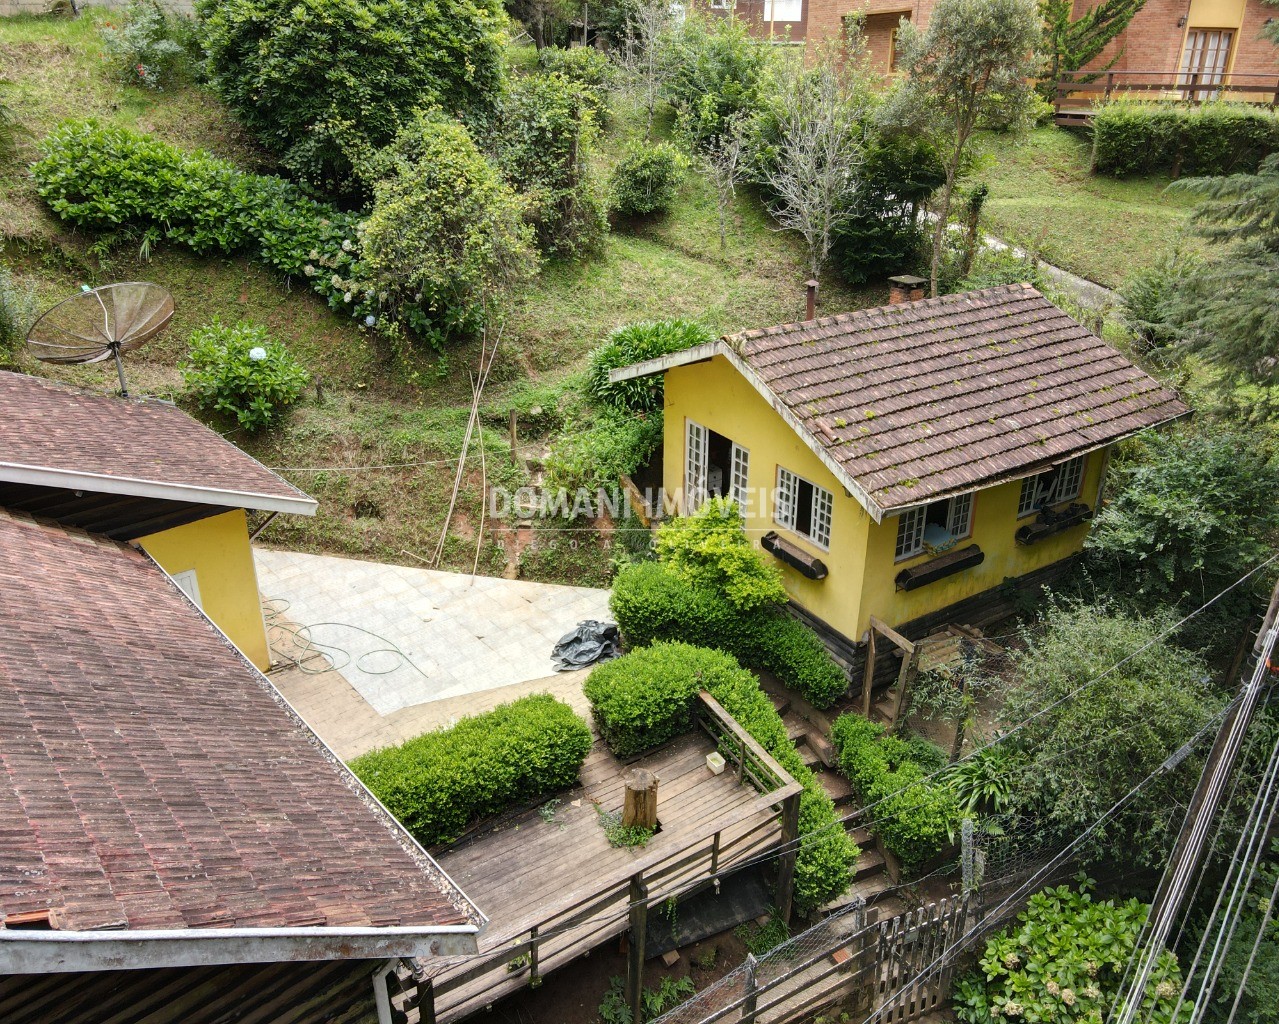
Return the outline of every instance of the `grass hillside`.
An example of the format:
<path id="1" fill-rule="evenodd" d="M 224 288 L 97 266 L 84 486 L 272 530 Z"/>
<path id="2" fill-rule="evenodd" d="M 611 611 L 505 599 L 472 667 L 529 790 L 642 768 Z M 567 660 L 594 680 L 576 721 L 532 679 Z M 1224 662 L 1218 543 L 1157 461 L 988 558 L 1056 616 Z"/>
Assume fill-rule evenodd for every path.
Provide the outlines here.
<path id="1" fill-rule="evenodd" d="M 317 296 L 244 259 L 199 258 L 161 245 L 143 257 L 134 244 L 78 234 L 47 214 L 26 173 L 43 135 L 64 118 L 90 116 L 150 133 L 187 149 L 203 148 L 252 170 L 272 170 L 270 159 L 249 141 L 211 93 L 196 85 L 157 92 L 116 83 L 105 69 L 98 29 L 115 15 L 92 8 L 76 21 L 32 16 L 0 19 L 0 66 L 11 83 L 8 100 L 29 134 L 17 159 L 0 168 L 0 232 L 5 260 L 47 306 L 81 285 L 133 279 L 155 280 L 173 293 L 178 311 L 168 332 L 128 360 L 134 391 L 182 399 L 181 368 L 191 330 L 214 317 L 263 323 L 301 360 L 316 382 L 284 426 L 258 439 L 216 422 L 215 426 L 321 501 L 315 520 L 279 518 L 264 538 L 267 542 L 417 565 L 434 549 L 446 510 L 470 401 L 470 375 L 478 361 L 478 342 L 463 344 L 441 358 L 423 351 L 398 364 L 377 338 L 330 311 Z M 728 248 L 720 252 L 713 192 L 694 175 L 667 217 L 640 227 L 618 226 L 597 254 L 578 264 L 551 264 L 513 303 L 485 400 L 487 468 L 512 466 L 501 426 L 509 404 L 554 402 L 609 330 L 642 318 L 688 316 L 722 332 L 791 320 L 802 314 L 804 271 L 799 241 L 775 230 L 757 201 L 743 193 L 735 204 Z M 476 557 L 480 504 L 480 455 L 474 449 L 443 565 L 469 569 Z M 572 555 L 528 558 L 524 574 L 579 579 L 583 564 L 600 580 L 602 559 Z M 114 387 L 111 370 L 96 367 L 51 368 L 19 355 L 17 368 L 104 390 Z M 600 158 L 605 172 L 629 138 L 642 133 L 641 123 L 620 101 Z M 822 309 L 835 312 L 884 301 L 882 290 L 850 291 L 832 281 L 823 283 Z M 545 415 L 520 438 L 534 456 L 561 422 Z M 481 571 L 502 572 L 508 557 L 486 538 L 477 544 Z M 528 67 L 529 53 L 516 52 L 512 65 Z M 365 468 L 400 463 L 416 465 L 391 469 Z M 515 483 L 522 471 L 503 468 Z"/>

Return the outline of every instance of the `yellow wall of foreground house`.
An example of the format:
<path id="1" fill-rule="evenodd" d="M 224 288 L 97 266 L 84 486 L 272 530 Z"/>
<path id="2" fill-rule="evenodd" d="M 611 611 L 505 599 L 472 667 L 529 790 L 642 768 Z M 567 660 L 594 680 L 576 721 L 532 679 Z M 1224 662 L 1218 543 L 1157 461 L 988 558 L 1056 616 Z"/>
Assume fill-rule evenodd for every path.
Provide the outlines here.
<path id="1" fill-rule="evenodd" d="M 976 543 L 986 556 L 981 564 L 911 591 L 896 591 L 895 576 L 903 569 L 927 562 L 934 555 L 924 554 L 897 562 L 895 556 L 899 516 L 885 516 L 882 522 L 870 526 L 866 575 L 860 601 L 863 613 L 854 639 L 859 639 L 871 614 L 890 624 L 901 624 L 939 610 L 975 594 L 997 587 L 1006 579 L 1022 576 L 1061 560 L 1081 550 L 1088 531 L 1088 524 L 1081 524 L 1028 546 L 1016 544 L 1014 533 L 1020 526 L 1034 521 L 1034 516 L 1016 518 L 1022 483 L 1016 481 L 976 492 L 973 499 L 972 536 L 957 543 L 957 548 Z M 1094 508 L 1105 460 L 1104 450 L 1088 455 L 1079 496 L 1075 500 Z"/>
<path id="2" fill-rule="evenodd" d="M 257 581 L 244 510 L 239 509 L 141 538 L 138 543 L 171 576 L 194 569 L 202 609 L 258 668 L 265 671 L 270 665 L 270 655 L 264 627 Z"/>
<path id="3" fill-rule="evenodd" d="M 873 521 L 858 502 L 848 495 L 830 472 L 771 407 L 723 357 L 718 356 L 709 362 L 674 368 L 665 375 L 664 487 L 668 495 L 682 494 L 685 459 L 685 424 L 688 417 L 749 450 L 748 483 L 751 498 L 745 511 L 747 534 L 757 548 L 762 535 L 772 530 L 822 560 L 829 570 L 826 579 L 811 581 L 766 553 L 765 558 L 781 566 L 787 591 L 799 605 L 844 634 L 853 636 L 859 613 L 858 604 L 864 568 L 867 531 Z M 833 499 L 830 550 L 825 550 L 773 522 L 773 499 L 778 465 L 831 492 Z"/>
<path id="4" fill-rule="evenodd" d="M 982 564 L 910 591 L 896 591 L 895 576 L 904 568 L 928 561 L 930 554 L 895 562 L 898 516 L 888 516 L 878 525 L 772 408 L 723 358 L 718 356 L 708 362 L 673 368 L 665 374 L 664 485 L 668 497 L 683 493 L 687 418 L 693 420 L 749 450 L 747 532 L 755 546 L 770 529 L 822 560 L 829 570 L 826 579 L 813 582 L 779 561 L 788 592 L 799 605 L 854 641 L 861 639 L 872 614 L 893 626 L 908 622 L 1070 556 L 1081 549 L 1089 527 L 1085 523 L 1026 547 L 1015 543 L 1014 532 L 1034 517 L 1016 518 L 1021 482 L 1011 482 L 974 495 L 972 536 L 959 545 L 978 544 L 986 556 Z M 773 495 L 778 465 L 833 493 L 830 550 L 825 550 L 773 522 Z M 1089 454 L 1078 499 L 1094 507 L 1105 462 L 1104 450 Z"/>

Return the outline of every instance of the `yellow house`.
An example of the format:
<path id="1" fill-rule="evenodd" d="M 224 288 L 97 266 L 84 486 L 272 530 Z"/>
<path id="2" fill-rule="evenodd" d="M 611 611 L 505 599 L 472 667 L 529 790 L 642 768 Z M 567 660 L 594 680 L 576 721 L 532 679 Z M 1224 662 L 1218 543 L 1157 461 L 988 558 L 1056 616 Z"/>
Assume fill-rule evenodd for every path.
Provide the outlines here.
<path id="1" fill-rule="evenodd" d="M 262 616 L 247 513 L 314 515 L 316 502 L 216 433 L 167 402 L 84 392 L 26 375 L 0 371 L 0 508 L 50 520 L 134 545 L 147 553 L 258 669 L 268 669 L 271 660 Z"/>
<path id="2" fill-rule="evenodd" d="M 613 371 L 614 381 L 663 373 L 665 394 L 664 497 L 666 508 L 687 514 L 709 495 L 731 496 L 743 511 L 749 537 L 779 561 L 793 604 L 827 639 L 847 651 L 865 640 L 872 616 L 914 639 L 949 621 L 972 622 L 1013 589 L 1031 590 L 1061 574 L 1080 551 L 1101 490 L 1109 448 L 1124 437 L 1190 414 L 1179 398 L 1025 284 L 875 308 L 733 335 L 689 350 Z"/>

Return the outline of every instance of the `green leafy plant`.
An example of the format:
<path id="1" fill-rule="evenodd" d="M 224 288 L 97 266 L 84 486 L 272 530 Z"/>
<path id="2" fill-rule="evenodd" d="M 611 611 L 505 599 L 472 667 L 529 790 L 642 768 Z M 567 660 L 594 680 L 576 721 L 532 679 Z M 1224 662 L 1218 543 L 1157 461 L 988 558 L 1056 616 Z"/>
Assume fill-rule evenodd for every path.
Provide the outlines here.
<path id="1" fill-rule="evenodd" d="M 673 572 L 692 586 L 718 586 L 729 601 L 738 611 L 747 612 L 769 605 L 781 604 L 788 599 L 777 564 L 765 562 L 759 551 L 752 546 L 744 531 L 744 522 L 740 509 L 731 499 L 711 498 L 703 503 L 692 516 L 674 518 L 659 530 L 656 546 L 658 558 Z"/>
<path id="2" fill-rule="evenodd" d="M 627 1001 L 625 991 L 626 984 L 625 979 L 619 976 L 612 976 L 608 988 L 598 1010 L 601 1020 L 605 1024 L 632 1024 L 633 1016 L 630 1005 Z"/>
<path id="3" fill-rule="evenodd" d="M 36 316 L 36 297 L 34 287 L 21 285 L 8 267 L 0 263 L 0 355 L 11 355 L 24 340 Z"/>
<path id="4" fill-rule="evenodd" d="M 761 957 L 790 939 L 790 932 L 784 921 L 773 912 L 764 926 L 752 921 L 735 928 L 734 935 L 742 941 L 752 955 Z"/>
<path id="5" fill-rule="evenodd" d="M 522 223 L 522 203 L 459 123 L 433 112 L 417 116 L 374 162 L 382 174 L 374 186 L 374 204 L 360 231 L 365 273 L 383 304 L 421 336 L 441 348 L 447 339 L 474 331 L 483 324 L 487 304 L 501 291 L 529 278 L 538 266 L 529 227 Z"/>
<path id="6" fill-rule="evenodd" d="M 1121 177 L 1162 172 L 1214 175 L 1254 171 L 1264 156 L 1279 150 L 1279 115 L 1259 107 L 1222 101 L 1194 105 L 1146 100 L 1116 99 L 1097 108 L 1093 120 L 1093 170 Z"/>
<path id="7" fill-rule="evenodd" d="M 1002 814 L 1012 806 L 1015 764 L 1013 755 L 1004 746 L 996 745 L 982 748 L 946 771 L 944 781 L 954 793 L 962 815 L 975 817 L 980 814 Z"/>
<path id="8" fill-rule="evenodd" d="M 557 73 L 523 76 L 510 82 L 499 108 L 497 124 L 493 134 L 497 162 L 509 184 L 522 196 L 526 209 L 525 216 L 536 232 L 539 248 L 545 253 L 565 258 L 581 257 L 597 246 L 608 229 L 603 190 L 591 166 L 596 127 L 592 96 L 588 89 Z"/>
<path id="9" fill-rule="evenodd" d="M 479 0 L 435 0 L 430 6 L 406 0 L 200 0 L 196 7 L 204 24 L 213 86 L 246 127 L 291 170 L 316 185 L 340 192 L 360 192 L 352 170 L 363 156 L 389 143 L 416 110 L 439 106 L 450 114 L 490 114 L 502 83 L 504 13 L 500 4 Z"/>
<path id="10" fill-rule="evenodd" d="M 633 146 L 615 167 L 610 186 L 610 208 L 621 217 L 641 217 L 665 212 L 675 200 L 690 164 L 689 158 L 668 141 Z"/>
<path id="11" fill-rule="evenodd" d="M 227 326 L 217 318 L 192 334 L 188 366 L 183 369 L 184 381 L 200 406 L 234 418 L 242 429 L 255 432 L 275 424 L 287 408 L 298 400 L 310 377 L 279 342 L 271 340 L 266 328 L 243 322 Z"/>
<path id="12" fill-rule="evenodd" d="M 571 494 L 583 490 L 593 495 L 598 491 L 615 489 L 622 474 L 632 474 L 645 464 L 662 443 L 663 420 L 660 413 L 643 416 L 626 416 L 610 411 L 590 419 L 587 426 L 575 421 L 569 423 L 565 432 L 553 442 L 545 461 L 550 487 L 564 489 Z M 571 518 L 571 507 L 561 510 L 565 518 Z"/>
<path id="13" fill-rule="evenodd" d="M 1099 1020 L 1115 1011 L 1149 908 L 1135 899 L 1124 901 L 1094 899 L 1092 881 L 1082 877 L 1077 887 L 1053 886 L 1033 895 L 1016 924 L 988 940 L 977 971 L 957 982 L 953 1006 L 962 1024 L 987 1024 L 1002 1019 L 1050 1022 L 1061 1024 Z M 1156 971 L 1143 995 L 1139 1017 L 1154 1024 L 1171 1024 L 1182 985 L 1181 969 L 1171 951 L 1162 950 L 1156 960 Z"/>
<path id="14" fill-rule="evenodd" d="M 691 978 L 685 976 L 678 978 L 664 975 L 656 987 L 645 987 L 642 995 L 643 1007 L 646 1020 L 654 1020 L 677 1006 L 697 991 Z"/>
<path id="15" fill-rule="evenodd" d="M 685 350 L 714 340 L 714 335 L 702 325 L 685 319 L 635 322 L 614 330 L 605 343 L 591 353 L 585 388 L 588 398 L 598 405 L 621 413 L 660 412 L 663 405 L 663 382 L 660 374 L 638 379 L 615 382 L 609 380 L 609 371 L 636 363 Z"/>
<path id="16" fill-rule="evenodd" d="M 639 826 L 627 826 L 622 823 L 621 813 L 605 811 L 602 807 L 597 807 L 598 820 L 610 845 L 614 847 L 645 847 L 655 834 L 655 829 Z"/>
<path id="17" fill-rule="evenodd" d="M 606 53 L 594 47 L 543 47 L 537 54 L 537 66 L 543 72 L 560 76 L 585 90 L 591 111 L 597 124 L 603 125 L 607 118 L 608 93 L 617 81 L 617 69 Z"/>
<path id="18" fill-rule="evenodd" d="M 447 843 L 457 838 L 472 821 L 574 785 L 593 740 L 589 727 L 569 706 L 546 694 L 537 694 L 503 705 L 481 715 L 462 719 L 455 726 L 360 756 L 349 764 L 353 771 L 422 844 Z"/>
<path id="19" fill-rule="evenodd" d="M 160 91 L 166 84 L 180 79 L 187 73 L 188 53 L 181 41 L 176 21 L 181 16 L 171 14 L 156 0 L 130 0 L 123 13 L 121 25 L 107 24 L 101 31 L 104 50 L 112 74 L 122 83 Z"/>
<path id="20" fill-rule="evenodd" d="M 1176 249 L 1161 255 L 1149 267 L 1136 270 L 1127 277 L 1119 290 L 1122 321 L 1134 334 L 1146 351 L 1163 348 L 1180 340 L 1182 332 L 1175 313 L 1178 299 L 1201 271 L 1201 261 L 1193 254 Z"/>
<path id="21" fill-rule="evenodd" d="M 557 808 L 561 802 L 559 798 L 553 798 L 538 807 L 538 814 L 542 821 L 548 824 L 556 823 Z M 562 831 L 564 823 L 558 823 Z"/>
<path id="22" fill-rule="evenodd" d="M 719 956 L 719 946 L 711 945 L 702 949 L 693 959 L 693 964 L 699 969 L 705 971 L 711 971 L 716 967 Z"/>

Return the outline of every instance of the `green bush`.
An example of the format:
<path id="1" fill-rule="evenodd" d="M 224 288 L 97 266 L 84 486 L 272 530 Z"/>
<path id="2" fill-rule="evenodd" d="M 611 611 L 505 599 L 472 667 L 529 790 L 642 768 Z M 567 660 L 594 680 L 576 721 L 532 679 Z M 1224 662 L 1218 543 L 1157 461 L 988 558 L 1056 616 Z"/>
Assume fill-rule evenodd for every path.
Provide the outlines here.
<path id="1" fill-rule="evenodd" d="M 782 604 L 788 600 L 780 569 L 775 562 L 765 560 L 760 551 L 753 547 L 745 533 L 742 513 L 732 499 L 710 498 L 690 516 L 678 517 L 663 524 L 657 536 L 656 549 L 659 560 L 690 585 L 717 588 L 737 611 L 749 612 Z"/>
<path id="2" fill-rule="evenodd" d="M 108 23 L 101 30 L 102 41 L 109 69 L 113 76 L 124 84 L 159 90 L 174 80 L 180 80 L 188 69 L 189 56 L 181 41 L 177 19 L 182 16 L 169 14 L 157 0 L 130 0 L 122 15 L 123 24 Z"/>
<path id="3" fill-rule="evenodd" d="M 788 615 L 778 613 L 760 617 L 755 626 L 754 642 L 755 654 L 746 661 L 772 674 L 800 692 L 811 703 L 820 708 L 829 707 L 847 692 L 849 680 L 812 629 Z"/>
<path id="4" fill-rule="evenodd" d="M 607 94 L 617 80 L 617 69 L 606 53 L 593 47 L 577 47 L 567 48 L 548 46 L 537 52 L 537 66 L 543 73 L 559 75 L 586 90 L 592 112 L 601 126 L 607 118 Z"/>
<path id="5" fill-rule="evenodd" d="M 799 822 L 800 845 L 796 860 L 795 901 L 800 913 L 808 913 L 846 891 L 859 850 L 843 829 L 833 803 L 796 751 L 778 712 L 754 676 L 728 654 L 683 643 L 656 643 L 593 669 L 584 688 L 601 735 L 619 757 L 652 748 L 692 728 L 695 697 L 705 688 L 737 722 L 805 788 L 800 799 Z"/>
<path id="6" fill-rule="evenodd" d="M 505 16 L 500 4 L 487 0 L 436 0 L 428 5 L 407 0 L 199 0 L 197 8 L 205 29 L 213 85 L 244 125 L 296 174 L 321 187 L 342 192 L 353 192 L 352 166 L 365 154 L 388 144 L 415 110 L 438 106 L 453 114 L 489 113 L 502 85 Z"/>
<path id="7" fill-rule="evenodd" d="M 364 270 L 380 301 L 422 337 L 441 349 L 445 341 L 481 327 L 487 300 L 499 290 L 532 276 L 537 266 L 531 231 L 522 221 L 521 201 L 481 153 L 462 124 L 434 112 L 417 116 L 376 160 L 385 175 L 374 185 L 374 204 L 360 231 Z"/>
<path id="8" fill-rule="evenodd" d="M 609 381 L 609 372 L 631 364 L 681 351 L 714 340 L 714 335 L 706 328 L 692 321 L 675 319 L 632 323 L 614 330 L 605 343 L 591 353 L 585 389 L 590 401 L 623 413 L 659 411 L 663 408 L 663 379 L 661 374 L 614 383 Z"/>
<path id="9" fill-rule="evenodd" d="M 1215 102 L 1192 106 L 1161 102 L 1117 100 L 1098 108 L 1093 120 L 1093 170 L 1121 177 L 1157 173 L 1213 175 L 1255 171 L 1264 156 L 1279 150 L 1279 114 L 1250 105 Z"/>
<path id="10" fill-rule="evenodd" d="M 665 212 L 675 200 L 690 163 L 688 157 L 672 144 L 665 142 L 649 143 L 633 145 L 615 168 L 610 188 L 610 206 L 613 211 L 623 217 L 638 217 Z"/>
<path id="11" fill-rule="evenodd" d="M 33 287 L 20 285 L 9 268 L 0 263 L 0 356 L 12 354 L 25 339 L 28 331 L 35 320 L 36 312 L 35 291 Z"/>
<path id="12" fill-rule="evenodd" d="M 567 490 L 571 505 L 575 492 L 583 490 L 593 495 L 600 490 L 611 491 L 617 488 L 620 476 L 636 472 L 662 444 L 663 420 L 661 414 L 627 417 L 608 413 L 599 417 L 587 428 L 581 430 L 578 424 L 570 424 L 568 431 L 554 442 L 545 461 L 549 486 Z"/>
<path id="13" fill-rule="evenodd" d="M 454 841 L 474 820 L 573 786 L 592 743 L 590 728 L 569 706 L 546 694 L 529 696 L 475 717 L 465 718 L 449 729 L 425 734 L 400 745 L 364 755 L 349 763 L 353 771 L 422 844 L 429 845 Z"/>
<path id="14" fill-rule="evenodd" d="M 1146 350 L 1162 348 L 1178 341 L 1182 334 L 1175 311 L 1177 301 L 1186 287 L 1200 272 L 1202 263 L 1194 254 L 1175 250 L 1161 255 L 1150 266 L 1136 269 L 1128 275 L 1119 291 L 1121 302 L 1120 315 L 1124 323 L 1137 337 Z"/>
<path id="15" fill-rule="evenodd" d="M 1072 1024 L 1107 1019 L 1120 1009 L 1119 1001 L 1150 908 L 1136 900 L 1097 900 L 1092 896 L 1093 882 L 1084 878 L 1077 889 L 1065 885 L 1047 888 L 1032 896 L 1016 923 L 988 940 L 977 971 L 958 981 L 953 1006 L 962 1024 L 985 1024 L 1004 1019 Z M 1146 987 L 1138 1017 L 1151 1024 L 1171 1024 L 1182 986 L 1182 972 L 1172 951 L 1161 950 L 1156 960 L 1156 971 Z"/>
<path id="16" fill-rule="evenodd" d="M 494 142 L 498 164 L 509 184 L 524 197 L 527 220 L 533 225 L 541 251 L 562 257 L 577 257 L 596 247 L 608 229 L 602 188 L 590 168 L 596 127 L 589 90 L 558 74 L 526 75 L 511 81 L 501 104 Z"/>
<path id="17" fill-rule="evenodd" d="M 64 122 L 42 142 L 42 158 L 31 168 L 38 193 L 58 217 L 86 230 L 139 239 L 148 245 L 161 240 L 181 245 L 201 254 L 251 254 L 286 276 L 303 278 L 336 309 L 372 316 L 354 280 L 360 276 L 354 216 L 307 197 L 294 185 L 277 177 L 249 174 L 200 150 L 189 154 L 158 139 L 92 120 Z"/>
<path id="18" fill-rule="evenodd" d="M 940 779 L 924 779 L 941 765 L 936 752 L 885 733 L 884 727 L 852 713 L 841 715 L 832 726 L 832 737 L 841 771 L 847 776 L 864 804 L 875 804 L 871 826 L 889 851 L 900 860 L 904 872 L 909 875 L 940 854 L 951 843 L 961 817 L 957 799 L 953 791 Z"/>
<path id="19" fill-rule="evenodd" d="M 310 377 L 281 344 L 270 339 L 266 328 L 242 322 L 229 327 L 216 318 L 192 334 L 188 366 L 183 369 L 184 381 L 201 406 L 235 418 L 240 427 L 252 433 L 277 423 L 284 410 L 297 401 Z"/>

